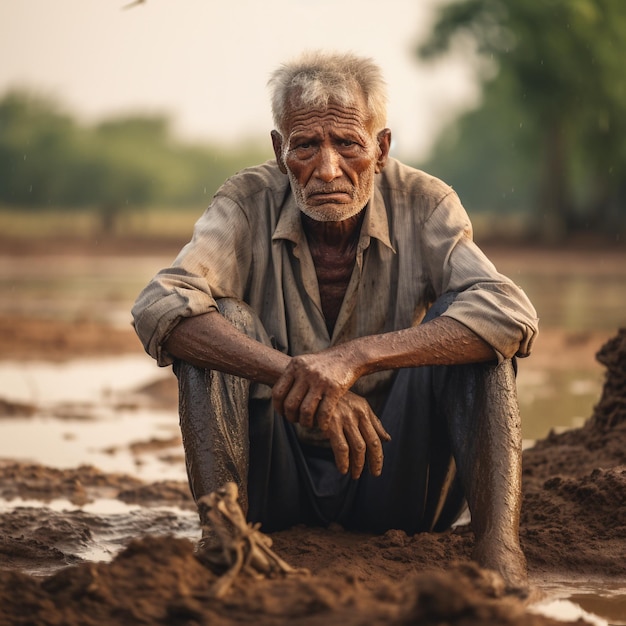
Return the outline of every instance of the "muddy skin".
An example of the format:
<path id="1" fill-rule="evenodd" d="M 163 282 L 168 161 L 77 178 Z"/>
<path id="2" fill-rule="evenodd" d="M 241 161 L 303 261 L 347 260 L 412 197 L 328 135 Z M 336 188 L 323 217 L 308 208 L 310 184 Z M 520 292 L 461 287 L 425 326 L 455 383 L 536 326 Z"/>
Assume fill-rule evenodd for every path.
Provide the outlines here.
<path id="1" fill-rule="evenodd" d="M 528 580 L 526 561 L 519 542 L 519 527 L 521 504 L 522 443 L 520 414 L 517 399 L 515 373 L 511 361 L 505 361 L 497 366 L 486 366 L 486 379 L 477 377 L 471 387 L 475 392 L 471 394 L 458 394 L 447 399 L 445 411 L 448 417 L 449 429 L 456 461 L 472 517 L 471 523 L 476 539 L 473 557 L 483 567 L 497 571 L 503 578 L 510 591 L 523 594 L 527 592 Z M 458 368 L 452 368 L 443 375 L 453 378 L 458 375 Z M 474 416 L 476 423 L 470 425 L 464 417 L 469 414 Z M 471 376 L 474 369 L 463 375 Z"/>
<path id="2" fill-rule="evenodd" d="M 174 371 L 178 379 L 180 424 L 185 452 L 187 474 L 192 495 L 197 502 L 201 497 L 216 491 L 229 481 L 235 483 L 239 492 L 239 503 L 244 513 L 248 513 L 248 493 L 247 484 L 249 451 L 248 414 L 240 409 L 248 404 L 250 381 L 243 377 L 215 377 L 212 370 L 196 368 L 182 361 L 177 361 L 174 366 Z M 229 299 L 222 299 L 217 302 L 220 315 L 224 316 L 238 331 L 247 332 L 260 344 L 269 346 L 271 342 L 257 318 L 248 315 L 246 308 Z M 244 402 L 235 402 L 233 398 L 242 398 Z M 213 378 L 218 382 L 217 386 L 211 383 Z M 201 518 L 201 524 L 206 525 L 206 520 Z M 232 401 L 225 402 L 224 398 L 232 398 Z"/>

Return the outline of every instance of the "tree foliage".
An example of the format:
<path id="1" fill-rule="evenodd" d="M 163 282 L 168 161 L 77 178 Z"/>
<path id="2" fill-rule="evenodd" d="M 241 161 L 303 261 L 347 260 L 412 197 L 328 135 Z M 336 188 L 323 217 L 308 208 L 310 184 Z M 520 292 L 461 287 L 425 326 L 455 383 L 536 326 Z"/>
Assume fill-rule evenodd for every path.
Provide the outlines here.
<path id="1" fill-rule="evenodd" d="M 231 151 L 206 145 L 183 143 L 173 137 L 168 118 L 161 116 L 132 115 L 105 120 L 93 125 L 83 125 L 64 110 L 55 100 L 24 91 L 11 91 L 0 100 L 0 203 L 25 209 L 68 208 L 96 210 L 100 213 L 104 230 L 114 230 L 117 217 L 127 209 L 153 205 L 176 207 L 205 204 L 221 183 L 238 169 L 267 158 L 270 153 L 255 146 Z"/>
<path id="2" fill-rule="evenodd" d="M 466 182 L 480 178 L 485 187 L 494 186 L 495 195 L 473 189 L 473 199 L 499 210 L 522 203 L 534 208 L 537 230 L 566 236 L 581 230 L 623 229 L 626 224 L 626 74 L 623 65 L 626 54 L 626 8 L 621 0 L 456 0 L 441 6 L 432 33 L 417 52 L 425 60 L 437 58 L 461 46 L 471 45 L 482 61 L 483 101 L 480 108 L 467 114 L 445 135 L 432 162 L 441 168 L 449 158 L 451 174 Z"/>

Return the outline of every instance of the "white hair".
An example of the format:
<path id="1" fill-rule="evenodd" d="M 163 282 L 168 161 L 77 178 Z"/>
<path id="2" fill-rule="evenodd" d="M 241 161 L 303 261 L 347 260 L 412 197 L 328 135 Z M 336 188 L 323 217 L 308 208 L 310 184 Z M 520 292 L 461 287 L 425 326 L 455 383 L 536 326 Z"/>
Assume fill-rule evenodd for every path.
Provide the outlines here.
<path id="1" fill-rule="evenodd" d="M 286 132 L 285 124 L 288 113 L 295 107 L 310 107 L 326 109 L 331 103 L 342 106 L 360 106 L 363 98 L 368 116 L 367 121 L 374 134 L 381 130 L 386 126 L 386 106 L 387 102 L 386 85 L 379 67 L 372 59 L 358 56 L 351 53 L 326 53 L 319 51 L 306 53 L 293 61 L 282 65 L 272 73 L 268 85 L 271 90 L 272 112 L 277 130 L 284 136 Z"/>

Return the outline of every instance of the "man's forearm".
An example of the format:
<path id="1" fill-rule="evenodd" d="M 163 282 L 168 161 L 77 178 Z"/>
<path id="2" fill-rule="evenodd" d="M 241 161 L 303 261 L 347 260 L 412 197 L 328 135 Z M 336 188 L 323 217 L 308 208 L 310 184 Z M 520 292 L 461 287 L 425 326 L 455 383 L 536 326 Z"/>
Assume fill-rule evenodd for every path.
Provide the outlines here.
<path id="1" fill-rule="evenodd" d="M 290 361 L 290 357 L 249 337 L 238 330 L 218 312 L 214 311 L 201 315 L 181 320 L 173 330 L 164 344 L 164 348 L 173 356 L 197 366 L 217 370 L 246 378 L 253 381 L 273 385 Z"/>
<path id="2" fill-rule="evenodd" d="M 488 361 L 496 359 L 496 354 L 492 347 L 467 327 L 451 318 L 443 316 L 415 327 L 369 337 L 363 337 L 352 341 L 344 345 L 353 355 L 359 377 L 371 373 L 384 370 L 431 365 L 449 365 Z"/>

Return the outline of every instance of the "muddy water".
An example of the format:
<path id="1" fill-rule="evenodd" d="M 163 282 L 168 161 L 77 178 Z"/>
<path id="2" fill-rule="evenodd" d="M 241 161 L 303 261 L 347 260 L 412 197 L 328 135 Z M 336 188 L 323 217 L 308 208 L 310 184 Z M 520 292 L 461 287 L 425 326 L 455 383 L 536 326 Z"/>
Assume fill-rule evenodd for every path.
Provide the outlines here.
<path id="1" fill-rule="evenodd" d="M 65 566 L 83 561 L 109 561 L 133 539 L 147 535 L 171 535 L 196 541 L 199 536 L 198 519 L 187 490 L 176 407 L 151 406 L 145 395 L 136 392 L 147 384 L 171 375 L 171 371 L 157 369 L 150 358 L 139 355 L 69 361 L 62 363 L 0 361 L 0 397 L 8 403 L 0 417 L 0 468 L 18 462 L 16 488 L 7 487 L 7 476 L 3 474 L 0 502 L 3 531 L 11 535 L 19 528 L 18 534 L 31 548 L 21 545 L 5 547 L 3 552 L 15 567 L 33 575 L 48 575 Z M 151 492 L 140 494 L 141 484 L 153 485 Z M 61 472 L 56 476 L 51 472 L 56 468 Z M 108 481 L 107 475 L 120 477 Z"/>
<path id="2" fill-rule="evenodd" d="M 128 504 L 114 498 L 99 498 L 79 506 L 65 499 L 55 498 L 44 503 L 39 500 L 13 498 L 9 500 L 0 499 L 0 515 L 15 519 L 24 529 L 27 538 L 33 528 L 41 541 L 52 543 L 51 547 L 63 554 L 55 558 L 32 558 L 19 569 L 27 573 L 39 576 L 51 574 L 67 565 L 84 561 L 97 562 L 108 562 L 133 539 L 149 534 L 182 537 L 196 542 L 198 537 L 198 523 L 195 511 L 165 505 L 150 507 L 134 504 Z"/>
<path id="3" fill-rule="evenodd" d="M 96 359 L 83 359 L 57 364 L 38 362 L 0 362 L 0 398 L 33 407 L 33 414 L 27 419 L 6 417 L 0 420 L 0 458 L 32 461 L 53 467 L 65 467 L 91 463 L 105 471 L 129 473 L 145 480 L 185 480 L 180 445 L 178 419 L 175 409 L 166 410 L 142 406 L 142 400 L 134 395 L 134 391 L 158 379 L 172 377 L 170 370 L 158 370 L 150 358 L 139 355 Z M 151 446 L 140 446 L 137 442 L 151 442 Z M 158 445 L 158 455 L 153 453 Z"/>

